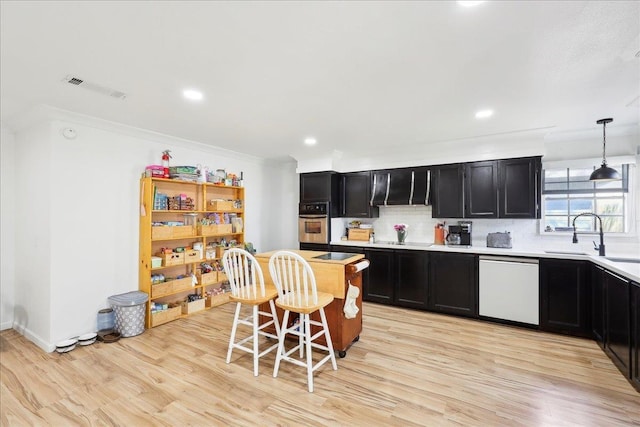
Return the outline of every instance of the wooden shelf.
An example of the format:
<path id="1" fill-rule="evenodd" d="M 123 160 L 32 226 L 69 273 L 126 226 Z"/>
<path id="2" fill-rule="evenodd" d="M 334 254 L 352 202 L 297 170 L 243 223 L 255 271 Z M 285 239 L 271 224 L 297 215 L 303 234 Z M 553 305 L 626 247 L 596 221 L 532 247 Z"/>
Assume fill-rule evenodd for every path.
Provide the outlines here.
<path id="1" fill-rule="evenodd" d="M 179 220 L 182 215 L 196 214 L 198 221 L 209 214 L 218 213 L 235 214 L 244 221 L 245 210 L 244 187 L 218 185 L 211 183 L 202 183 L 161 178 L 143 177 L 140 182 L 141 202 L 143 209 L 140 210 L 140 239 L 139 290 L 151 296 L 146 308 L 146 328 L 152 327 L 150 305 L 153 301 L 170 302 L 173 295 L 178 299 L 187 293 L 197 293 L 205 297 L 206 290 L 212 287 L 219 287 L 224 281 L 215 282 L 205 285 L 201 284 L 178 291 L 152 295 L 151 275 L 166 271 L 184 274 L 199 272 L 199 264 L 204 262 L 213 263 L 220 258 L 191 260 L 181 264 L 151 268 L 151 258 L 164 246 L 172 247 L 200 242 L 206 247 L 207 243 L 218 241 L 223 238 L 236 240 L 239 245 L 244 245 L 244 223 L 242 232 L 219 233 L 216 229 L 208 230 L 216 234 L 195 234 L 176 237 L 172 235 L 191 231 L 190 229 L 176 230 L 169 232 L 154 232 L 152 224 L 159 221 Z M 195 210 L 168 209 L 152 209 L 155 205 L 154 196 L 159 193 L 174 197 L 179 194 L 184 194 L 193 201 Z M 211 199 L 240 200 L 243 207 L 227 209 L 233 204 L 226 204 L 225 209 L 213 210 L 209 203 Z M 199 228 L 194 228 L 194 232 L 200 232 Z M 177 318 L 187 317 L 187 313 Z M 158 237 L 165 235 L 171 237 Z"/>

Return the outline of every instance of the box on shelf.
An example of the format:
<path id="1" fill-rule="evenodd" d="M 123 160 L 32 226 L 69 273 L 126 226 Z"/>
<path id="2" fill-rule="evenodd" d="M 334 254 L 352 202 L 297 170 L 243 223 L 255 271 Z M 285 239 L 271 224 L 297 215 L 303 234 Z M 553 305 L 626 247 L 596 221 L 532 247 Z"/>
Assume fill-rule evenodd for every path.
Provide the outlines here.
<path id="1" fill-rule="evenodd" d="M 182 302 L 182 314 L 191 314 L 205 309 L 205 299 L 201 299 L 190 302 Z"/>
<path id="2" fill-rule="evenodd" d="M 368 241 L 370 236 L 371 229 L 351 228 L 348 231 L 348 240 L 364 241 Z"/>
<path id="3" fill-rule="evenodd" d="M 207 285 L 217 283 L 217 279 L 218 273 L 217 271 L 213 271 L 209 273 L 197 273 L 198 281 L 199 285 Z"/>
<path id="4" fill-rule="evenodd" d="M 152 239 L 156 239 L 171 238 L 172 236 L 172 227 L 168 226 L 152 226 L 151 231 L 152 229 Z"/>
<path id="5" fill-rule="evenodd" d="M 232 233 L 233 229 L 232 224 L 223 224 L 203 225 L 199 224 L 198 227 L 198 234 L 204 236 L 217 235 L 224 234 L 228 234 Z"/>
<path id="6" fill-rule="evenodd" d="M 234 202 L 229 200 L 211 200 L 209 203 L 208 210 L 218 211 L 233 210 L 234 208 Z"/>
<path id="7" fill-rule="evenodd" d="M 152 256 L 151 259 L 151 268 L 158 268 L 162 266 L 162 261 L 164 260 L 160 257 L 156 256 Z"/>
<path id="8" fill-rule="evenodd" d="M 185 263 L 195 262 L 201 260 L 200 251 L 191 249 L 193 250 L 185 250 L 184 255 Z"/>
<path id="9" fill-rule="evenodd" d="M 190 225 L 186 225 L 188 226 L 175 226 L 171 227 L 172 229 L 172 237 L 176 238 L 183 237 L 189 237 L 194 236 L 194 227 Z"/>
<path id="10" fill-rule="evenodd" d="M 217 281 L 219 282 L 223 282 L 228 281 L 227 275 L 222 271 L 218 271 L 217 274 Z"/>
<path id="11" fill-rule="evenodd" d="M 161 165 L 147 165 L 145 169 L 145 176 L 148 177 L 163 178 L 164 176 L 164 167 Z"/>
<path id="12" fill-rule="evenodd" d="M 183 278 L 172 280 L 160 283 L 153 284 L 151 288 L 152 298 L 156 298 L 162 296 L 186 290 L 191 289 L 192 287 L 192 280 L 191 276 Z"/>
<path id="13" fill-rule="evenodd" d="M 172 252 L 174 253 L 164 254 L 160 255 L 163 261 L 163 265 L 166 266 L 171 266 L 184 264 L 185 260 L 185 254 L 184 253 L 180 253 Z"/>
<path id="14" fill-rule="evenodd" d="M 215 307 L 226 303 L 229 302 L 229 293 L 222 293 L 215 295 L 211 295 L 206 298 L 205 306 L 208 308 Z"/>
<path id="15" fill-rule="evenodd" d="M 216 258 L 221 259 L 224 255 L 224 254 L 229 248 L 230 247 L 217 246 L 216 249 Z"/>
<path id="16" fill-rule="evenodd" d="M 151 325 L 152 327 L 160 325 L 171 321 L 176 319 L 180 317 L 182 313 L 181 305 L 177 305 L 172 307 L 171 307 L 166 310 L 158 311 L 151 313 Z"/>

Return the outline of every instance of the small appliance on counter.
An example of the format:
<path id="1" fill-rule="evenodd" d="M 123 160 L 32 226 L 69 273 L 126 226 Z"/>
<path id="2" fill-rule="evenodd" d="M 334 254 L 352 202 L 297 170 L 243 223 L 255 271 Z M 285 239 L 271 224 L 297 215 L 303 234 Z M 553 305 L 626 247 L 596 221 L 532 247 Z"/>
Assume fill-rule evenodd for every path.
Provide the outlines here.
<path id="1" fill-rule="evenodd" d="M 446 240 L 449 245 L 454 245 L 471 246 L 471 237 L 472 221 L 459 221 L 457 225 L 450 225 L 448 228 L 448 234 Z"/>
<path id="2" fill-rule="evenodd" d="M 506 231 L 503 232 L 488 233 L 487 238 L 487 247 L 492 248 L 507 248 L 512 249 L 512 239 L 510 233 Z"/>

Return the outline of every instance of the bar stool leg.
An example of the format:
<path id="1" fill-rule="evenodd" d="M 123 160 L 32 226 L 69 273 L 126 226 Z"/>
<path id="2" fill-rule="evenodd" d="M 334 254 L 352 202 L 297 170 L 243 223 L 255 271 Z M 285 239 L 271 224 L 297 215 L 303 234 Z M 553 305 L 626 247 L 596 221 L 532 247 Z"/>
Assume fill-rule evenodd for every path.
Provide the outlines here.
<path id="1" fill-rule="evenodd" d="M 238 323 L 238 321 L 241 309 L 241 304 L 239 301 L 236 305 L 236 308 L 232 327 L 227 356 L 226 363 L 230 363 L 233 347 L 235 343 L 235 339 Z"/>
<path id="2" fill-rule="evenodd" d="M 285 309 L 283 320 L 281 332 L 279 335 L 279 341 L 277 351 L 276 358 L 274 366 L 273 377 L 277 377 L 278 372 L 279 368 L 280 362 L 284 353 L 284 342 L 286 337 L 287 331 L 287 327 L 289 315 L 289 311 Z"/>
<path id="3" fill-rule="evenodd" d="M 252 308 L 253 314 L 253 352 L 254 372 L 254 376 L 258 376 L 259 347 L 258 335 L 259 321 L 258 309 L 258 305 L 254 305 Z"/>
<path id="4" fill-rule="evenodd" d="M 308 385 L 309 392 L 313 392 L 313 370 L 312 349 L 310 319 L 310 314 L 303 314 L 304 324 L 304 339 L 307 353 L 306 356 L 307 367 Z"/>
<path id="5" fill-rule="evenodd" d="M 325 337 L 330 354 L 331 358 L 332 366 L 334 370 L 337 370 L 337 365 L 335 357 L 335 353 L 334 351 L 332 342 L 325 313 L 323 307 L 319 310 L 323 327 Z"/>

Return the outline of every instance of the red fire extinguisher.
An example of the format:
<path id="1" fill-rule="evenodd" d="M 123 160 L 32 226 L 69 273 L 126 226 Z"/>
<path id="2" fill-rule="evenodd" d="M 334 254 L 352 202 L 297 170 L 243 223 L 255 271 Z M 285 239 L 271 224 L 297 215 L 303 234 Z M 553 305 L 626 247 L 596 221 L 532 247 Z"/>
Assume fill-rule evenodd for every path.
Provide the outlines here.
<path id="1" fill-rule="evenodd" d="M 164 150 L 162 154 L 163 178 L 169 178 L 169 159 L 171 158 L 170 154 L 170 150 Z"/>

